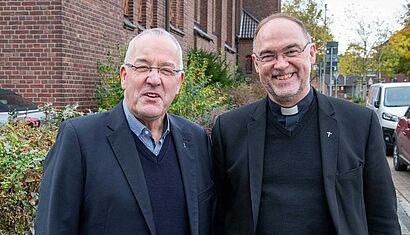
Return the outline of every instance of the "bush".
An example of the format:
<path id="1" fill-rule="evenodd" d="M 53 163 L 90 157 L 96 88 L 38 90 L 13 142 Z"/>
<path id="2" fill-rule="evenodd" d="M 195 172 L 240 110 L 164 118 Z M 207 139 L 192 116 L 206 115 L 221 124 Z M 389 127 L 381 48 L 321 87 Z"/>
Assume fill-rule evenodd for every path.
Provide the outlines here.
<path id="1" fill-rule="evenodd" d="M 232 74 L 230 71 L 229 66 L 226 61 L 226 59 L 215 53 L 198 49 L 193 49 L 188 52 L 186 60 L 187 60 L 187 66 L 188 68 L 192 67 L 191 63 L 197 64 L 197 61 L 200 60 L 206 61 L 206 65 L 203 67 L 204 71 L 203 70 L 204 76 L 208 77 L 208 81 L 204 85 L 214 84 L 217 83 L 223 87 L 232 85 L 234 81 L 232 78 Z"/>
<path id="2" fill-rule="evenodd" d="M 100 79 L 100 83 L 97 87 L 96 92 L 97 101 L 97 105 L 99 109 L 106 110 L 110 109 L 116 105 L 123 97 L 123 90 L 121 86 L 120 72 L 120 68 L 122 64 L 122 61 L 125 56 L 126 50 L 126 46 L 117 45 L 117 52 L 113 57 L 112 53 L 108 53 L 105 62 L 97 62 L 99 79 Z"/>
<path id="3" fill-rule="evenodd" d="M 193 50 L 188 53 L 187 60 L 187 67 L 185 70 L 185 79 L 183 83 L 179 94 L 175 99 L 168 112 L 183 116 L 207 128 L 211 127 L 213 123 L 213 117 L 219 112 L 227 108 L 227 96 L 220 92 L 224 82 L 225 85 L 229 84 L 230 75 L 228 75 L 227 64 L 221 59 L 216 59 L 216 55 L 209 52 L 206 53 L 200 50 Z M 213 71 L 220 76 L 226 76 L 223 78 L 218 78 L 210 73 Z"/>
<path id="4" fill-rule="evenodd" d="M 68 105 L 62 110 L 57 110 L 50 104 L 46 104 L 41 108 L 46 115 L 46 119 L 43 125 L 37 128 L 32 128 L 28 126 L 23 122 L 9 123 L 0 128 L 0 212 L 0 234 L 34 234 L 34 222 L 38 200 L 38 192 L 41 178 L 44 159 L 55 140 L 60 123 L 64 120 L 83 115 L 85 113 L 77 111 L 78 105 Z"/>
<path id="5" fill-rule="evenodd" d="M 259 81 L 253 81 L 249 83 L 243 83 L 233 88 L 228 88 L 224 89 L 224 93 L 230 94 L 229 99 L 229 109 L 233 109 L 243 105 L 245 105 L 256 101 L 267 96 L 267 94 L 265 90 Z"/>
<path id="6" fill-rule="evenodd" d="M 348 97 L 348 100 L 354 103 L 361 104 L 359 105 L 364 105 L 366 104 L 366 100 L 364 98 L 360 97 Z"/>
<path id="7" fill-rule="evenodd" d="M 0 234 L 28 234 L 33 233 L 35 215 L 38 197 L 38 192 L 42 171 L 43 161 L 48 151 L 54 142 L 57 132 L 57 126 L 53 125 L 44 125 L 37 128 L 32 128 L 22 122 L 15 124 L 7 124 L 0 129 L 0 176 L 1 180 L 0 191 Z"/>

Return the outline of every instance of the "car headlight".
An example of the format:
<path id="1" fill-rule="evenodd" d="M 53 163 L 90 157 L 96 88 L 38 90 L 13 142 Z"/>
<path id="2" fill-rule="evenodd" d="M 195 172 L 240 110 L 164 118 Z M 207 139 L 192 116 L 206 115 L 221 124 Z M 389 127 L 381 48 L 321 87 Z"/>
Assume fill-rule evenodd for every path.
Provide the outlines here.
<path id="1" fill-rule="evenodd" d="M 394 122 L 398 122 L 399 118 L 397 115 L 395 115 L 387 113 L 383 113 L 382 116 L 383 119 Z"/>

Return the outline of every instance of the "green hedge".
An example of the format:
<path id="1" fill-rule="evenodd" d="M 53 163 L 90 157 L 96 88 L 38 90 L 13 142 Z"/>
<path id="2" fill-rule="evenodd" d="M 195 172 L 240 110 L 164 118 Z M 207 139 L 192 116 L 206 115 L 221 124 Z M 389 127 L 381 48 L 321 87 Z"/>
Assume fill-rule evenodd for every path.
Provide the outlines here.
<path id="1" fill-rule="evenodd" d="M 0 128 L 0 177 L 1 181 L 0 190 L 0 234 L 31 234 L 33 230 L 38 194 L 39 185 L 42 171 L 43 161 L 48 151 L 52 145 L 55 139 L 57 131 L 57 126 L 53 125 L 44 125 L 38 128 L 32 128 L 22 123 L 16 124 L 8 124 Z"/>

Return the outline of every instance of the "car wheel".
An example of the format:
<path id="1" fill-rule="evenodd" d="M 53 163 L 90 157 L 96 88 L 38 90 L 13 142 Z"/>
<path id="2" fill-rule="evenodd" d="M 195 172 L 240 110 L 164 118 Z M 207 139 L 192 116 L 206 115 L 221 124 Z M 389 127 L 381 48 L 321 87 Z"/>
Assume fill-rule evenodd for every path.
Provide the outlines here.
<path id="1" fill-rule="evenodd" d="M 395 147 L 389 146 L 386 145 L 386 155 L 388 156 L 392 156 L 393 154 L 394 149 L 393 148 Z"/>
<path id="2" fill-rule="evenodd" d="M 399 158 L 399 150 L 396 144 L 397 143 L 394 143 L 393 150 L 393 161 L 394 169 L 397 171 L 403 171 L 407 169 L 407 165 L 406 165 L 402 163 L 401 162 Z"/>

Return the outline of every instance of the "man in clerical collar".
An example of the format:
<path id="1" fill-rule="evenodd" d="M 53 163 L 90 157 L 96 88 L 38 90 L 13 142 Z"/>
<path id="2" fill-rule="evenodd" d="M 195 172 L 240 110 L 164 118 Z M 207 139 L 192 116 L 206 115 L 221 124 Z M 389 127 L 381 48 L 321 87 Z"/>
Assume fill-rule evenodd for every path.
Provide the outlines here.
<path id="1" fill-rule="evenodd" d="M 218 234 L 246 235 L 251 234 L 360 234 L 401 234 L 396 211 L 396 200 L 395 191 L 386 159 L 381 130 L 377 117 L 372 111 L 356 104 L 322 95 L 310 86 L 311 65 L 315 63 L 316 55 L 316 45 L 302 22 L 296 18 L 283 14 L 273 14 L 260 22 L 255 34 L 252 57 L 261 82 L 267 93 L 266 98 L 233 111 L 220 115 L 213 128 L 214 164 L 217 199 L 214 227 Z"/>

